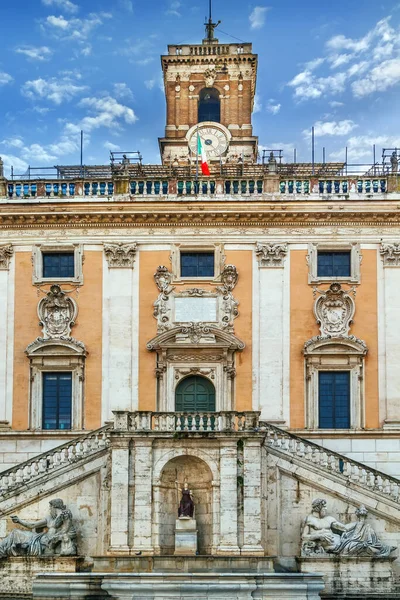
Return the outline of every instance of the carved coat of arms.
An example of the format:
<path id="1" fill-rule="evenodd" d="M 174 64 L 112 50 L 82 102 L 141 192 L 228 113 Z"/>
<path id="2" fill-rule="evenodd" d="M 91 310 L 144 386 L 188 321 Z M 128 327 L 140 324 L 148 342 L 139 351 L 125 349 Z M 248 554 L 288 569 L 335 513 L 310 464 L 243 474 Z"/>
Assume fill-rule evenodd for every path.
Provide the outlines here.
<path id="1" fill-rule="evenodd" d="M 52 285 L 49 292 L 40 301 L 38 305 L 38 315 L 40 320 L 40 324 L 43 328 L 44 339 L 70 337 L 71 328 L 74 324 L 78 311 L 77 306 L 74 300 L 66 295 L 58 285 Z"/>
<path id="2" fill-rule="evenodd" d="M 320 326 L 321 336 L 348 336 L 350 327 L 355 310 L 354 302 L 347 292 L 343 291 L 339 283 L 333 283 L 328 290 L 319 297 L 315 303 L 314 310 L 317 321 Z"/>

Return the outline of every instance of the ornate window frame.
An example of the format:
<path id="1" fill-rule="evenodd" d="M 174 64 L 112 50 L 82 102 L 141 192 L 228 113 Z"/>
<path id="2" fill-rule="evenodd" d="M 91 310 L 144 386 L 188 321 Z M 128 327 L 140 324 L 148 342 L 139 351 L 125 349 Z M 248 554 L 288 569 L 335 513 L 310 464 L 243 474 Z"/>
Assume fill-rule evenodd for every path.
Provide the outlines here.
<path id="1" fill-rule="evenodd" d="M 69 283 L 79 285 L 83 285 L 83 244 L 55 245 L 39 244 L 32 247 L 32 261 L 33 265 L 32 280 L 33 284 L 37 285 L 49 283 Z M 71 278 L 47 278 L 43 277 L 43 253 L 51 253 L 74 252 L 74 267 L 75 275 Z"/>
<path id="2" fill-rule="evenodd" d="M 345 282 L 359 285 L 361 273 L 360 268 L 362 257 L 360 250 L 360 244 L 356 242 L 352 243 L 339 242 L 335 243 L 329 242 L 316 242 L 308 244 L 308 253 L 307 257 L 308 271 L 308 283 L 311 284 L 335 281 L 336 282 Z M 339 251 L 350 251 L 351 275 L 348 277 L 322 277 L 318 276 L 317 265 L 318 251 Z"/>
<path id="3" fill-rule="evenodd" d="M 72 338 L 54 339 L 38 338 L 26 348 L 26 353 L 30 361 L 29 424 L 30 430 L 42 430 L 43 386 L 43 379 L 42 374 L 46 372 L 72 372 L 72 430 L 83 430 L 84 388 L 85 359 L 87 354 L 84 344 Z"/>
<path id="4" fill-rule="evenodd" d="M 319 418 L 318 410 L 319 406 L 319 388 L 318 379 L 319 371 L 350 371 L 350 429 L 364 429 L 365 418 L 364 397 L 364 368 L 365 356 L 368 350 L 365 342 L 353 336 L 344 337 L 330 337 L 318 336 L 306 342 L 303 352 L 305 357 L 305 369 L 306 377 L 305 386 L 306 390 L 305 421 L 307 429 L 327 432 L 338 431 L 343 434 L 343 429 L 338 430 L 322 429 L 318 428 Z"/>
<path id="5" fill-rule="evenodd" d="M 224 267 L 226 258 L 224 252 L 224 244 L 189 244 L 181 243 L 172 245 L 170 254 L 171 268 L 173 276 L 172 283 L 180 282 L 184 283 L 204 281 L 219 281 L 222 272 Z M 181 251 L 186 252 L 214 252 L 214 277 L 181 277 Z"/>

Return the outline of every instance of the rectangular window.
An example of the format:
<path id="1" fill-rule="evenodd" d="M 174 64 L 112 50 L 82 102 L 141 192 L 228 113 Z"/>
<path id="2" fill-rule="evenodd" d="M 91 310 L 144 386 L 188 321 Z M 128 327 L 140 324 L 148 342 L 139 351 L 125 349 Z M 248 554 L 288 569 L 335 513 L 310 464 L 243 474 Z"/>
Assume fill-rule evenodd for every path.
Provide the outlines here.
<path id="1" fill-rule="evenodd" d="M 46 278 L 56 279 L 61 278 L 73 278 L 75 275 L 74 252 L 52 253 L 54 252 L 47 253 L 43 252 L 43 277 Z"/>
<path id="2" fill-rule="evenodd" d="M 72 372 L 48 372 L 43 374 L 43 395 L 42 426 L 44 430 L 70 430 L 72 427 Z"/>
<path id="3" fill-rule="evenodd" d="M 214 252 L 181 252 L 180 259 L 181 257 L 181 277 L 214 277 Z"/>
<path id="4" fill-rule="evenodd" d="M 319 428 L 328 429 L 346 429 L 350 428 L 350 371 L 329 371 L 327 372 L 319 371 Z"/>
<path id="5" fill-rule="evenodd" d="M 336 252 L 326 251 L 318 251 L 317 260 L 317 277 L 351 277 L 351 251 L 340 251 Z"/>

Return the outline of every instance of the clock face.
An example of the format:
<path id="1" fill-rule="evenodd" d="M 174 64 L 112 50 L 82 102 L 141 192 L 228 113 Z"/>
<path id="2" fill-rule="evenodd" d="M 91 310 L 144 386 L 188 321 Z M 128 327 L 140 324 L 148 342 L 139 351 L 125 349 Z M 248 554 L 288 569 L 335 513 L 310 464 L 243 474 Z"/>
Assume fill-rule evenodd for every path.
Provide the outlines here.
<path id="1" fill-rule="evenodd" d="M 198 133 L 201 139 L 202 145 L 205 150 L 208 157 L 212 158 L 221 156 L 228 148 L 228 140 L 224 132 L 218 128 L 208 125 L 202 127 L 200 124 L 198 128 Z M 197 130 L 195 130 L 191 136 L 189 142 L 189 146 L 192 154 L 197 154 Z"/>

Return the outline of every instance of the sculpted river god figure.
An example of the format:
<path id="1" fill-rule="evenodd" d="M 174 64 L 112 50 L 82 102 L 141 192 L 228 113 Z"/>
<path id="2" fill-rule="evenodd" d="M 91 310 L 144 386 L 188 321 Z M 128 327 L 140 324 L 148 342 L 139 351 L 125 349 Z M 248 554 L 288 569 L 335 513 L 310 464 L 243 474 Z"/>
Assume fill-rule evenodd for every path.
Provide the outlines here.
<path id="1" fill-rule="evenodd" d="M 77 554 L 76 541 L 76 531 L 73 524 L 71 512 L 67 508 L 61 499 L 54 499 L 49 502 L 50 507 L 49 515 L 42 519 L 37 521 L 25 521 L 16 516 L 11 517 L 13 522 L 25 528 L 30 531 L 15 528 L 7 537 L 0 541 L 0 558 L 12 556 L 53 556 L 57 555 L 64 556 L 73 556 Z M 35 529 L 44 529 L 45 527 L 46 531 L 38 533 Z"/>
<path id="2" fill-rule="evenodd" d="M 312 512 L 303 520 L 301 532 L 302 546 L 301 552 L 303 556 L 311 556 L 325 553 L 346 556 L 388 557 L 397 547 L 387 545 L 381 542 L 374 530 L 366 521 L 368 510 L 362 504 L 356 511 L 357 521 L 347 524 L 343 524 L 327 514 L 325 499 L 315 499 L 312 504 Z"/>

